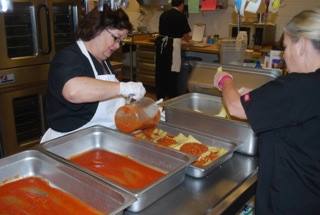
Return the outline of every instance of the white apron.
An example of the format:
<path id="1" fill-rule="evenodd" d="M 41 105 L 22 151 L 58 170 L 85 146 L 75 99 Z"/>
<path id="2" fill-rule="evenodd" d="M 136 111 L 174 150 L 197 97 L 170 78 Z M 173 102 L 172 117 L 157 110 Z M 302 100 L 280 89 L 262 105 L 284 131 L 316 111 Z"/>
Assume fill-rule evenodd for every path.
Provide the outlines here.
<path id="1" fill-rule="evenodd" d="M 181 38 L 173 38 L 173 43 L 172 60 L 171 71 L 176 72 L 180 72 L 181 68 Z"/>
<path id="2" fill-rule="evenodd" d="M 99 102 L 97 109 L 92 119 L 87 123 L 81 127 L 73 131 L 69 132 L 59 132 L 49 128 L 41 139 L 41 143 L 67 134 L 75 131 L 89 127 L 95 125 L 100 125 L 112 128 L 115 128 L 114 116 L 117 109 L 125 104 L 125 99 L 122 97 L 119 97 L 111 99 Z M 81 50 L 82 53 L 86 56 L 90 63 L 96 79 L 110 81 L 118 82 L 115 76 L 112 72 L 108 65 L 104 62 L 109 70 L 109 74 L 99 75 L 87 50 L 82 40 L 77 40 L 77 44 Z"/>

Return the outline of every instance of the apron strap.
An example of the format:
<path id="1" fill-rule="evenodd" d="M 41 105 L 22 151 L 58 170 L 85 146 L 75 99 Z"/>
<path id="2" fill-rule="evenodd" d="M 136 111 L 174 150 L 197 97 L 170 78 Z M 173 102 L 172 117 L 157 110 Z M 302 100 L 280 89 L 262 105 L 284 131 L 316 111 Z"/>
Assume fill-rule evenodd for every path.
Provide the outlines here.
<path id="1" fill-rule="evenodd" d="M 164 36 L 161 40 L 161 48 L 160 52 L 162 55 L 163 50 L 167 45 L 169 38 L 168 36 Z"/>
<path id="2" fill-rule="evenodd" d="M 95 77 L 99 76 L 98 75 L 98 72 L 97 72 L 94 64 L 90 55 L 85 46 L 83 41 L 82 40 L 78 40 L 77 43 L 77 44 L 79 47 L 82 53 L 86 56 L 89 61 L 94 73 Z"/>
<path id="3" fill-rule="evenodd" d="M 107 70 L 110 75 L 113 75 L 113 73 L 109 65 L 108 66 L 108 62 L 106 60 L 104 61 L 103 62 L 105 66 L 106 66 Z"/>

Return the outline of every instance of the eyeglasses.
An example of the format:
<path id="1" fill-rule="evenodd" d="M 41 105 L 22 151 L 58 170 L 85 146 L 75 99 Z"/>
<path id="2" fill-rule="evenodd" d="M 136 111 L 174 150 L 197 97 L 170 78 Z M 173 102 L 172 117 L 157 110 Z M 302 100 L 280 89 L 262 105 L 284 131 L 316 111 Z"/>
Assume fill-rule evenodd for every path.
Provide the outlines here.
<path id="1" fill-rule="evenodd" d="M 119 43 L 121 45 L 123 43 L 122 38 L 115 35 L 113 34 L 115 33 L 113 33 L 107 29 L 105 30 L 111 35 L 114 40 L 115 43 Z"/>

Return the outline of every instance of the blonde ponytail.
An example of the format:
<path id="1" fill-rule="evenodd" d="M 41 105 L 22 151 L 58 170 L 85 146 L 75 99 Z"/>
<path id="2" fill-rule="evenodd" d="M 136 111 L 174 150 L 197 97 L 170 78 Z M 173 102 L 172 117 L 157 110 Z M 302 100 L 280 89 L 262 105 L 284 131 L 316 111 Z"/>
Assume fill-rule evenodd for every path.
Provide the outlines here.
<path id="1" fill-rule="evenodd" d="M 287 34 L 291 37 L 293 41 L 297 41 L 300 37 L 304 37 L 311 40 L 313 45 L 316 49 L 320 50 L 320 8 L 315 8 L 317 9 L 303 11 L 298 14 L 291 19 L 284 29 Z"/>

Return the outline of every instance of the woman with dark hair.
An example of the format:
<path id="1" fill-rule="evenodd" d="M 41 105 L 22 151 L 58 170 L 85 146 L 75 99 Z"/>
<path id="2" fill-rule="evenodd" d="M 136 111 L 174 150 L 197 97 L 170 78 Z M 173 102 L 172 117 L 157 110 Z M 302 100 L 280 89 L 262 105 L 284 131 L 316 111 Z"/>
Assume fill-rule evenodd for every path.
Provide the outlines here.
<path id="1" fill-rule="evenodd" d="M 50 140 L 57 137 L 62 136 L 70 132 L 94 125 L 100 125 L 115 128 L 114 117 L 116 110 L 121 106 L 125 104 L 125 97 L 131 96 L 138 101 L 145 95 L 145 89 L 141 82 L 119 82 L 115 76 L 108 58 L 119 48 L 122 41 L 132 29 L 132 26 L 127 15 L 122 9 L 112 10 L 105 5 L 103 12 L 99 12 L 97 8 L 94 9 L 86 15 L 80 24 L 77 33 L 77 42 L 67 47 L 57 54 L 51 63 L 48 80 L 48 89 L 46 101 L 46 114 L 49 127 L 42 139 L 41 142 Z"/>
<path id="2" fill-rule="evenodd" d="M 283 215 L 320 214 L 320 111 L 320 9 L 304 11 L 293 17 L 284 30 L 284 57 L 288 70 L 288 75 L 280 77 L 252 91 L 241 96 L 235 86 L 231 75 L 224 72 L 216 73 L 214 80 L 214 86 L 222 91 L 223 100 L 231 116 L 247 119 L 258 137 L 259 157 L 259 170 L 256 197 L 256 215 L 264 214 L 268 215 L 275 214 Z"/>

